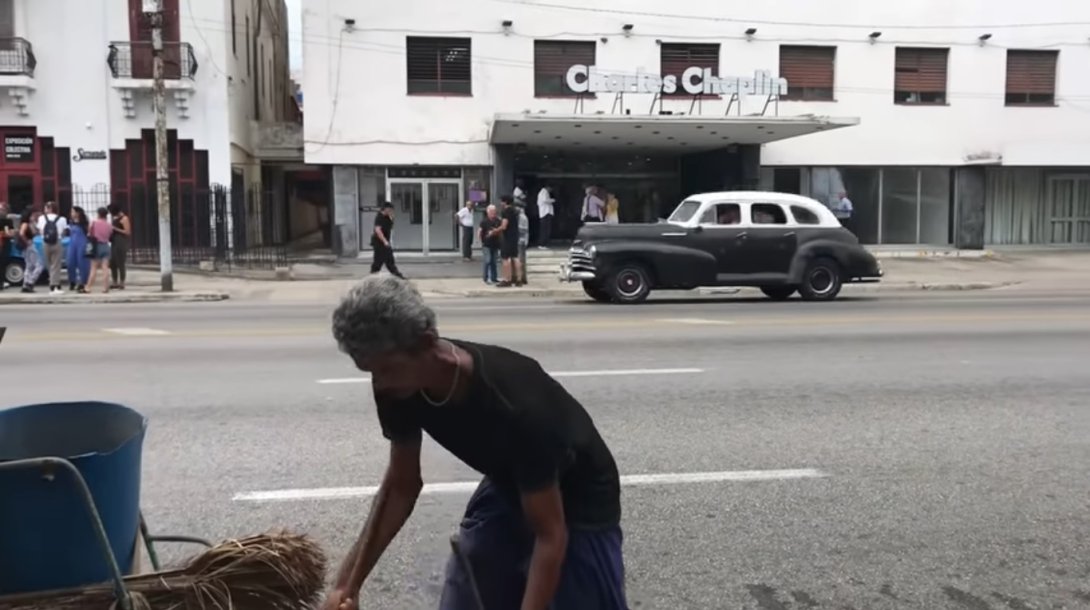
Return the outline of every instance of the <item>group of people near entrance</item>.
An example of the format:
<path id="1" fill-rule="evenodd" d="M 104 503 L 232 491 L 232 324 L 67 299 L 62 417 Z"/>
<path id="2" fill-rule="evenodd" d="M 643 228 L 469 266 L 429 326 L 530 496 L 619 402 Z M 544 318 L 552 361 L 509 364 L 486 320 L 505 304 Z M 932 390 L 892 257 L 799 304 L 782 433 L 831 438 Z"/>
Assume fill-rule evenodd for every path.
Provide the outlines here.
<path id="1" fill-rule="evenodd" d="M 48 272 L 50 294 L 62 294 L 65 274 L 70 291 L 85 293 L 91 289 L 98 277 L 102 278 L 103 293 L 114 289 L 124 289 L 126 278 L 126 261 L 131 229 L 129 217 L 116 204 L 98 208 L 92 220 L 82 207 L 74 206 L 66 218 L 55 202 L 49 201 L 41 207 L 30 206 L 13 220 L 6 202 L 0 202 L 0 273 L 6 273 L 15 256 L 21 256 L 23 261 L 22 293 L 34 293 L 36 285 L 44 272 Z M 6 275 L 0 277 L 0 291 L 8 286 Z M 39 238 L 41 242 L 41 250 L 34 244 Z"/>

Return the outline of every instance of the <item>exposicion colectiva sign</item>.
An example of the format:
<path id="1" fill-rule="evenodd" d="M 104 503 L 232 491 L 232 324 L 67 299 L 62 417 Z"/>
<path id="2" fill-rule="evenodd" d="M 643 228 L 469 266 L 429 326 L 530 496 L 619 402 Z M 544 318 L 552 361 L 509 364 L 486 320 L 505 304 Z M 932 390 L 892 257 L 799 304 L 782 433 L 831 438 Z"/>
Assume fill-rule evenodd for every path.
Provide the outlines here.
<path id="1" fill-rule="evenodd" d="M 715 76 L 711 69 L 694 66 L 686 69 L 680 76 L 671 74 L 662 75 L 638 71 L 634 74 L 625 74 L 601 72 L 594 66 L 582 65 L 572 65 L 566 73 L 566 82 L 569 88 L 576 93 L 596 93 L 600 92 L 653 94 L 658 93 L 673 94 L 679 91 L 692 95 L 786 95 L 788 90 L 787 80 L 783 78 L 773 78 L 769 71 L 756 71 L 753 77 L 729 77 Z"/>

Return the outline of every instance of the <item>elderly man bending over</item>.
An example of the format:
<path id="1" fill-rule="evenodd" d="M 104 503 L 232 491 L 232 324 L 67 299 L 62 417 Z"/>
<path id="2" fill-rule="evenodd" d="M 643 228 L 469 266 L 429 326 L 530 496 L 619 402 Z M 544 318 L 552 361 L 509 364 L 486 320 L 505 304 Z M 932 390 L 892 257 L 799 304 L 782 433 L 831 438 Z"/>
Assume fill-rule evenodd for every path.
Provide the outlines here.
<path id="1" fill-rule="evenodd" d="M 390 275 L 368 276 L 348 293 L 333 314 L 333 333 L 339 345 L 361 371 L 370 372 L 379 423 L 384 436 L 391 442 L 390 460 L 360 537 L 344 562 L 325 607 L 329 610 L 355 610 L 363 581 L 411 514 L 422 487 L 420 456 L 422 431 L 485 477 L 469 502 L 459 531 L 463 550 L 481 588 L 481 600 L 487 609 L 627 610 L 624 589 L 619 475 L 613 457 L 585 409 L 532 358 L 501 347 L 439 337 L 435 314 L 410 284 Z M 478 610 L 464 565 L 453 555 L 448 564 L 440 610 Z"/>

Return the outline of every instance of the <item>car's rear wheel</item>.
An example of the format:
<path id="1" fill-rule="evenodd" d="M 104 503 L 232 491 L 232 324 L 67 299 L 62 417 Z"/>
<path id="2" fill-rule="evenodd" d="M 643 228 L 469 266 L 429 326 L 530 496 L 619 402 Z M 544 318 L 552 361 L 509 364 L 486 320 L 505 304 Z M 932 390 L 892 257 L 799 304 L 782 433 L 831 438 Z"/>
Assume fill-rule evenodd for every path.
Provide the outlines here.
<path id="1" fill-rule="evenodd" d="M 779 301 L 787 300 L 789 298 L 794 294 L 797 289 L 795 286 L 767 286 L 759 288 L 765 295 L 771 299 Z"/>
<path id="2" fill-rule="evenodd" d="M 650 273 L 642 266 L 635 263 L 627 263 L 619 266 L 611 275 L 606 285 L 606 289 L 614 302 L 624 304 L 635 304 L 646 300 L 651 290 Z"/>
<path id="3" fill-rule="evenodd" d="M 594 282 L 583 282 L 582 284 L 584 291 L 589 297 L 598 302 L 607 303 L 612 300 L 610 293 Z"/>
<path id="4" fill-rule="evenodd" d="M 12 285 L 22 285 L 25 271 L 24 268 L 24 264 L 22 261 L 10 260 L 2 271 L 3 273 L 3 281 Z"/>
<path id="5" fill-rule="evenodd" d="M 821 257 L 812 261 L 807 267 L 803 275 L 802 281 L 798 289 L 802 299 L 809 301 L 830 301 L 837 297 L 843 285 L 841 268 L 835 260 L 825 257 Z"/>

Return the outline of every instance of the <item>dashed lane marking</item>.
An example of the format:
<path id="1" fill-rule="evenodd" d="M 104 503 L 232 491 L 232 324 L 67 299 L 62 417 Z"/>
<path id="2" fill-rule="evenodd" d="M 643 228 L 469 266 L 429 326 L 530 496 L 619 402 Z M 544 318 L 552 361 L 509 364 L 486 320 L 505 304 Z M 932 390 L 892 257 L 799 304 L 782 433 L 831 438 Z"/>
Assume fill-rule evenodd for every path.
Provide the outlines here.
<path id="1" fill-rule="evenodd" d="M 102 329 L 106 332 L 127 336 L 164 336 L 172 334 L 165 330 L 142 327 L 123 327 L 121 328 L 108 328 Z"/>
<path id="2" fill-rule="evenodd" d="M 620 477 L 621 485 L 626 487 L 657 486 L 687 484 L 767 481 L 822 478 L 830 475 L 816 469 L 786 469 L 782 470 L 762 470 L 674 473 L 624 475 Z M 371 497 L 377 493 L 378 486 L 355 487 L 306 488 L 242 492 L 235 494 L 233 501 L 250 502 L 274 502 L 341 499 Z M 421 495 L 458 494 L 473 493 L 480 481 L 461 481 L 426 484 L 421 491 Z"/>

